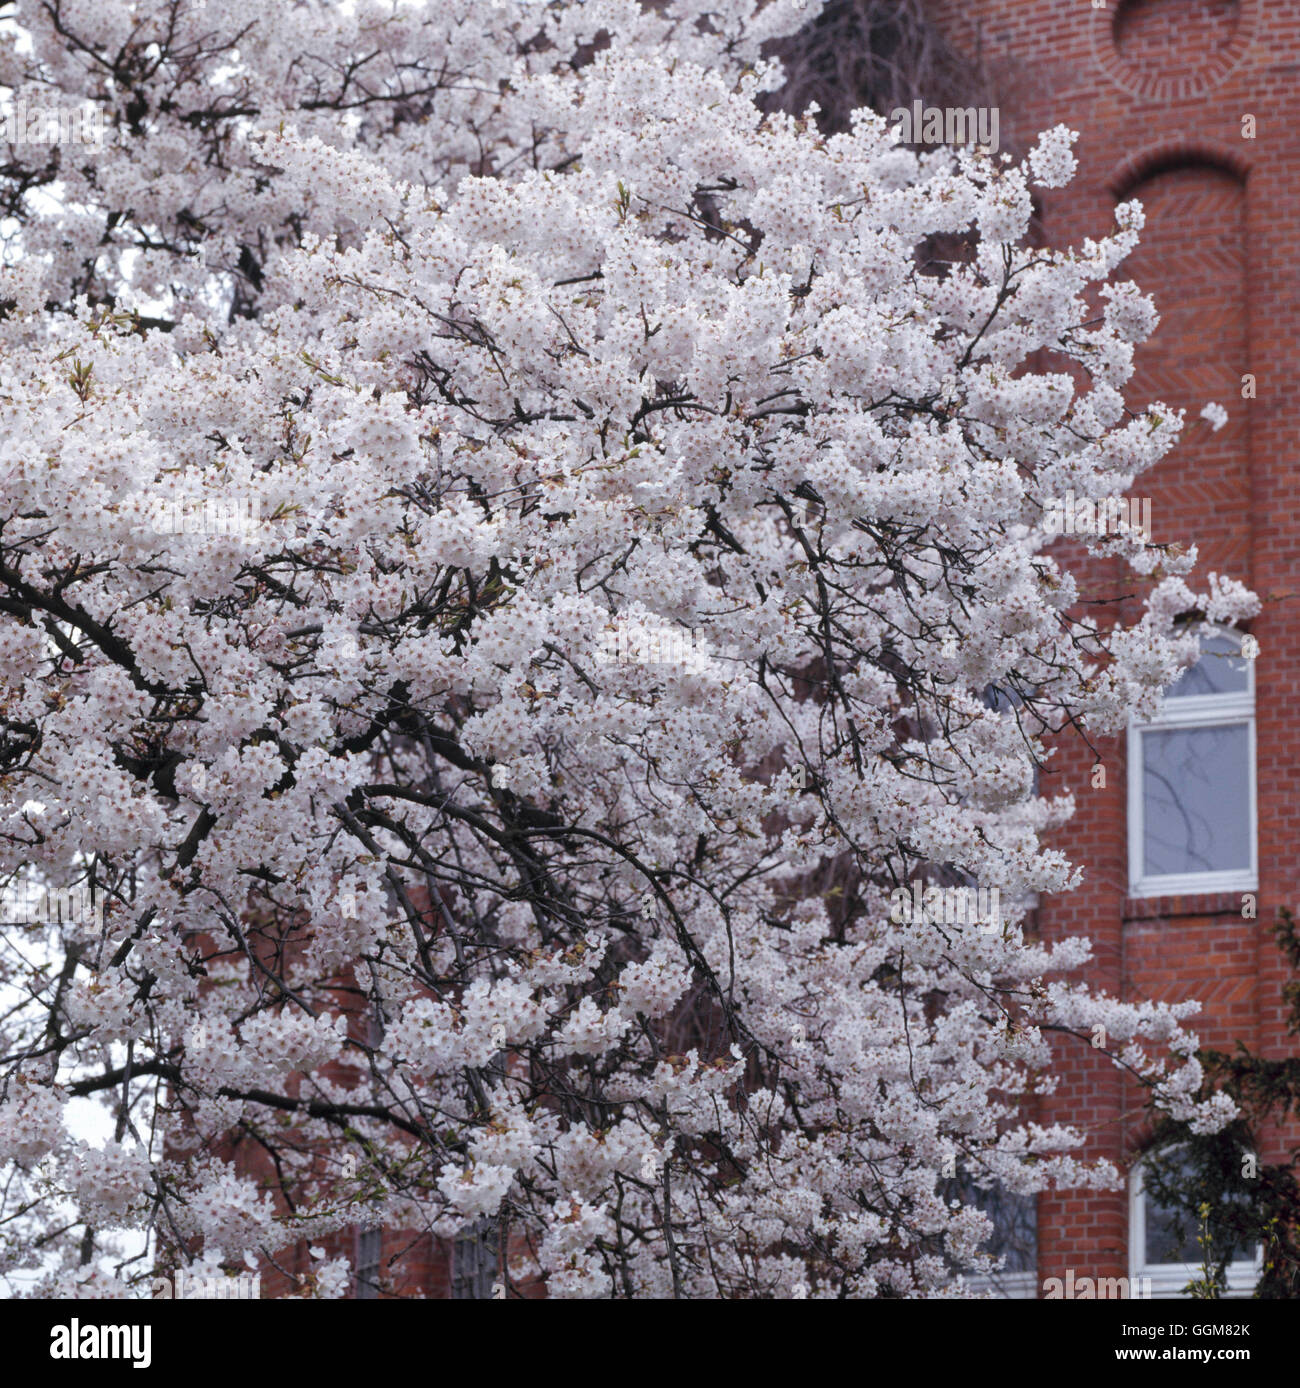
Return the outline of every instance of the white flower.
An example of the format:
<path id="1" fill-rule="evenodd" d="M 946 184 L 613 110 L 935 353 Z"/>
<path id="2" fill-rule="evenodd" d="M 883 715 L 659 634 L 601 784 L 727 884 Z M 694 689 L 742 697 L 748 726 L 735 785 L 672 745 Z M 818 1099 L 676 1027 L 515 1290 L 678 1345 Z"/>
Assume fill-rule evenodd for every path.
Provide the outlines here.
<path id="1" fill-rule="evenodd" d="M 64 1100 L 51 1088 L 21 1081 L 16 1085 L 16 1093 L 0 1105 L 0 1161 L 12 1161 L 27 1165 L 37 1161 L 57 1145 L 63 1134 Z"/>
<path id="2" fill-rule="evenodd" d="M 1070 147 L 1078 138 L 1078 132 L 1070 130 L 1061 123 L 1040 135 L 1038 143 L 1028 152 L 1028 161 L 1038 183 L 1046 188 L 1059 188 L 1068 183 L 1076 171 L 1077 164 Z"/>

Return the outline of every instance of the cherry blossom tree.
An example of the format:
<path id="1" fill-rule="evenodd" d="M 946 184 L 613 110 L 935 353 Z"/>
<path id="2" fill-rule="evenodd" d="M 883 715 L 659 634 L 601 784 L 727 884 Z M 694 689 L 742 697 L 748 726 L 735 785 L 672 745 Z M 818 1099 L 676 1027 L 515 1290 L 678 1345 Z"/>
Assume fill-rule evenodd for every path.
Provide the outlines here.
<path id="1" fill-rule="evenodd" d="M 1118 270 L 1143 226 L 1140 205 L 1122 204 L 1108 233 L 1068 251 L 1026 245 L 1033 191 L 1070 180 L 1072 131 L 1048 130 L 1021 165 L 974 148 L 911 151 L 869 110 L 829 138 L 811 120 L 759 109 L 783 78 L 761 49 L 807 22 L 817 0 L 531 3 L 527 0 L 252 4 L 249 0 L 24 0 L 6 8 L 0 78 L 13 102 L 102 120 L 103 143 L 9 143 L 0 170 L 0 868 L 8 885 L 0 1028 L 0 1260 L 43 1290 L 125 1294 L 144 1263 L 109 1269 L 115 1238 L 143 1231 L 207 1265 L 269 1264 L 296 1239 L 318 1246 L 361 1221 L 450 1238 L 492 1230 L 507 1285 L 537 1275 L 553 1297 L 947 1295 L 987 1268 L 985 1216 L 946 1194 L 950 1176 L 1016 1193 L 1112 1183 L 1073 1130 L 1034 1122 L 1065 1045 L 1105 1044 L 1174 1119 L 1212 1133 L 1234 1115 L 1228 1100 L 1203 1097 L 1187 1005 L 1123 1003 L 1072 981 L 1088 942 L 1041 943 L 1024 921 L 1030 894 L 1069 892 L 1082 871 L 1043 839 L 1072 808 L 1035 779 L 1062 729 L 1118 730 L 1196 657 L 1198 625 L 1252 614 L 1251 594 L 1133 530 L 1083 541 L 1126 562 L 1145 605 L 1132 626 L 1092 620 L 1043 518 L 1050 497 L 1121 495 L 1176 444 L 1181 417 L 1122 397 L 1155 308 Z M 977 886 L 995 910 L 899 912 L 913 883 Z M 69 1104 L 104 1104 L 115 1135 L 97 1145 L 77 1135 Z M 939 236 L 970 250 L 937 273 L 917 253 Z M 316 1290 L 345 1291 L 347 1263 L 322 1256 Z"/>

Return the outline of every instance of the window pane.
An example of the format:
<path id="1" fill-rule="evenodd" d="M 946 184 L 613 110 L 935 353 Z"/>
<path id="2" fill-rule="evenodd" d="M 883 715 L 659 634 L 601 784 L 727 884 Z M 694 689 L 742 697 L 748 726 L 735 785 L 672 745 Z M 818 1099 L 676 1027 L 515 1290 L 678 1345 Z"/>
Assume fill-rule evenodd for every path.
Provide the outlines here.
<path id="1" fill-rule="evenodd" d="M 362 1229 L 359 1234 L 356 1279 L 356 1299 L 375 1299 L 380 1291 L 378 1281 L 382 1251 L 382 1229 L 378 1227 Z"/>
<path id="2" fill-rule="evenodd" d="M 1149 1188 L 1144 1188 L 1142 1199 L 1145 1243 L 1145 1257 L 1147 1265 L 1177 1263 L 1202 1265 L 1206 1255 L 1198 1241 L 1199 1221 L 1189 1210 L 1184 1209 L 1178 1217 L 1181 1221 L 1182 1237 L 1175 1231 L 1176 1217 L 1173 1209 L 1158 1202 Z M 1161 1168 L 1173 1176 L 1187 1181 L 1194 1175 L 1194 1168 L 1184 1148 L 1164 1151 L 1157 1159 Z M 1227 1262 L 1250 1261 L 1255 1253 L 1244 1241 L 1224 1247 L 1222 1231 L 1212 1237 L 1211 1256 L 1216 1260 L 1221 1257 Z M 1228 1192 L 1224 1198 L 1227 1205 L 1245 1208 L 1247 1199 L 1238 1192 Z"/>
<path id="3" fill-rule="evenodd" d="M 979 1191 L 976 1203 L 993 1220 L 993 1231 L 983 1247 L 983 1251 L 1006 1259 L 1004 1273 L 1035 1272 L 1037 1264 L 1037 1213 L 1035 1196 L 1016 1194 L 996 1186 L 992 1191 Z"/>
<path id="4" fill-rule="evenodd" d="M 1215 635 L 1206 639 L 1203 644 L 1203 653 L 1197 664 L 1184 672 L 1166 694 L 1168 698 L 1248 691 L 1248 660 L 1240 655 L 1240 638 Z"/>
<path id="5" fill-rule="evenodd" d="M 1248 727 L 1245 723 L 1209 727 L 1143 732 L 1142 737 L 1144 814 L 1143 875 L 1175 874 L 1250 869 L 1249 743 Z"/>
<path id="6" fill-rule="evenodd" d="M 1001 1275 L 1035 1271 L 1037 1266 L 1037 1208 L 1035 1195 L 1018 1195 L 997 1184 L 988 1190 L 976 1187 L 965 1172 L 942 1183 L 940 1188 L 946 1201 L 956 1200 L 979 1209 L 989 1216 L 993 1227 L 979 1251 L 1006 1259 Z M 994 1274 L 995 1286 L 999 1275 Z"/>
<path id="7" fill-rule="evenodd" d="M 1143 1201 L 1145 1212 L 1145 1255 L 1147 1264 L 1187 1263 L 1200 1264 L 1204 1255 L 1197 1241 L 1197 1230 L 1189 1216 L 1185 1215 L 1181 1221 L 1187 1237 L 1179 1241 L 1174 1229 L 1174 1217 L 1172 1211 L 1157 1204 L 1148 1192 Z"/>

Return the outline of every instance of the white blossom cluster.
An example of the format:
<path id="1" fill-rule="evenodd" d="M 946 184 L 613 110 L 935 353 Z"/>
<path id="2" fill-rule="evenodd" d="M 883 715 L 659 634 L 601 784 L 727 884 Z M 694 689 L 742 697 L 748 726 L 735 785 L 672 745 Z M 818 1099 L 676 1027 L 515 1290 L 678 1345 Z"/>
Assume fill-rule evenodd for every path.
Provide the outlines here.
<path id="1" fill-rule="evenodd" d="M 1153 703 L 1197 653 L 1196 623 L 1249 617 L 1256 600 L 1226 577 L 1191 588 L 1194 559 L 1131 531 L 1087 543 L 1125 560 L 1146 606 L 1129 626 L 1092 621 L 1043 521 L 1047 498 L 1121 496 L 1177 442 L 1179 413 L 1124 404 L 1136 347 L 1156 326 L 1151 301 L 1114 275 L 1138 241 L 1140 206 L 1077 250 L 1026 249 L 1032 190 L 1069 181 L 1073 132 L 1051 129 L 1021 166 L 972 150 L 911 152 L 869 111 L 835 137 L 754 103 L 782 80 L 760 45 L 807 22 L 816 4 L 730 0 L 256 5 L 247 0 L 19 0 L 16 33 L 0 33 L 0 84 L 106 116 L 102 147 L 14 149 L 0 185 L 15 230 L 0 275 L 0 872 L 79 873 L 106 902 L 102 920 L 8 925 L 0 979 L 0 1150 L 28 1213 L 0 1224 L 0 1270 L 47 1268 L 45 1287 L 80 1287 L 84 1229 L 131 1228 L 242 1263 L 311 1240 L 317 1295 L 345 1294 L 348 1264 L 325 1244 L 359 1222 L 453 1237 L 490 1223 L 515 1278 L 542 1277 L 551 1296 L 947 1295 L 956 1271 L 980 1272 L 987 1219 L 945 1196 L 945 1171 L 1019 1192 L 1111 1182 L 1114 1172 L 1076 1157 L 1082 1134 L 1033 1120 L 1064 1056 L 1101 1026 L 1158 1104 L 1212 1128 L 1231 1114 L 1203 1099 L 1184 1007 L 1124 1003 L 1062 978 L 1090 958 L 1085 940 L 1040 944 L 1005 907 L 1000 930 L 890 917 L 893 888 L 951 871 L 1010 900 L 1071 890 L 1081 870 L 1042 841 L 1073 806 L 1034 787 L 1052 733 L 1072 722 L 1105 733 Z M 608 660 L 608 634 L 628 619 L 700 635 L 689 661 Z M 63 1122 L 66 1102 L 97 1096 L 118 1119 L 114 1143 L 89 1150 Z M 185 516 L 239 497 L 259 527 L 157 527 L 157 498 Z M 941 235 L 969 248 L 941 274 L 921 272 L 917 247 Z"/>

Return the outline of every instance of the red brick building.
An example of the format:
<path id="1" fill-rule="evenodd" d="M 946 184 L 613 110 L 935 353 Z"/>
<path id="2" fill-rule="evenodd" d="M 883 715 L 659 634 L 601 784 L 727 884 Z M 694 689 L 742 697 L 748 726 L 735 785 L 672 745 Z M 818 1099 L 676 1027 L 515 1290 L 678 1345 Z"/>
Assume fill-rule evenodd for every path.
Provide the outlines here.
<path id="1" fill-rule="evenodd" d="M 1292 700 L 1300 688 L 1300 530 L 1287 508 L 1300 498 L 1300 421 L 1288 402 L 1300 347 L 1300 292 L 1292 238 L 1300 208 L 1300 135 L 1291 108 L 1300 68 L 1300 0 L 932 0 L 927 15 L 956 49 L 980 65 L 1000 115 L 1001 147 L 1023 152 L 1039 130 L 1062 121 L 1078 132 L 1079 173 L 1070 187 L 1043 195 L 1042 229 L 1048 244 L 1071 244 L 1108 231 L 1117 201 L 1138 197 L 1148 213 L 1141 248 L 1119 272 L 1153 295 L 1163 321 L 1139 354 L 1129 403 L 1160 399 L 1187 411 L 1183 443 L 1134 489 L 1151 500 L 1154 539 L 1198 545 L 1200 583 L 1211 570 L 1240 579 L 1264 599 L 1252 628 L 1259 656 L 1196 697 L 1167 699 L 1168 722 L 1087 748 L 1079 738 L 1063 743 L 1043 782 L 1043 791 L 1073 790 L 1079 810 L 1060 843 L 1087 872 L 1082 890 L 1040 906 L 1044 937 L 1085 934 L 1095 943 L 1091 982 L 1122 998 L 1200 999 L 1205 1006 L 1193 1025 L 1205 1046 L 1231 1051 L 1238 1041 L 1265 1057 L 1286 1055 L 1284 964 L 1269 930 L 1279 908 L 1300 902 L 1300 812 L 1293 801 L 1300 747 Z M 1008 1283 L 1013 1295 L 1042 1295 L 1044 1279 L 1151 1277 L 1153 1295 L 1174 1292 L 1188 1275 L 1169 1248 L 1142 1246 L 1159 1240 L 1159 1211 L 1145 1209 L 1134 1178 L 1128 1192 L 1039 1197 L 1036 1253 Z M 1090 1135 L 1086 1155 L 1105 1156 L 1131 1172 L 1148 1129 L 1140 1094 L 1101 1054 L 1075 1044 L 1058 1048 L 1067 1078 L 1041 1118 L 1080 1124 Z M 1090 561 L 1082 589 L 1091 600 L 1130 594 L 1117 565 Z M 1226 406 L 1231 419 L 1218 433 L 1198 416 L 1207 400 Z M 1276 1132 L 1261 1146 L 1260 1162 L 1281 1161 L 1287 1146 Z M 1230 1287 L 1253 1287 L 1254 1273 L 1247 1264 L 1230 1273 Z M 1120 609 L 1131 620 L 1138 606 L 1131 598 Z"/>

